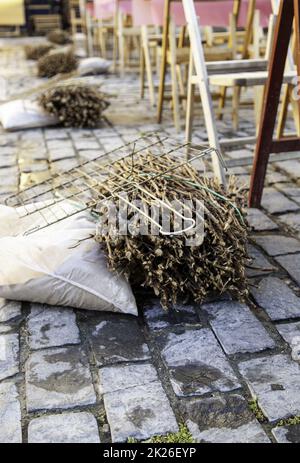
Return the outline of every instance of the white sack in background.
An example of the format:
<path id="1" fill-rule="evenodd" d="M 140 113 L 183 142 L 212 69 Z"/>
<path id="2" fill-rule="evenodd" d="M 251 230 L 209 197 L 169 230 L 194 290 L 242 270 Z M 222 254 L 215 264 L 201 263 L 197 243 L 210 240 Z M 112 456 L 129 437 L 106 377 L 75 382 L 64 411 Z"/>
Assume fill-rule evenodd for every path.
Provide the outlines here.
<path id="1" fill-rule="evenodd" d="M 78 73 L 80 76 L 95 75 L 107 73 L 112 63 L 109 61 L 105 59 L 98 57 L 89 57 L 91 58 L 86 58 L 81 60 L 78 67 Z"/>
<path id="2" fill-rule="evenodd" d="M 20 219 L 16 209 L 0 206 L 0 297 L 7 299 L 40 303 L 58 306 L 67 306 L 82 309 L 117 312 L 137 315 L 137 309 L 135 299 L 130 286 L 124 278 L 108 271 L 105 253 L 92 237 L 95 231 L 95 223 L 89 212 L 80 212 L 75 215 L 32 234 L 25 235 L 23 233 L 44 223 L 39 214 Z M 54 212 L 59 215 L 62 207 L 66 211 L 75 211 L 73 203 L 64 202 L 57 206 L 52 206 L 52 212 L 42 211 L 50 215 Z"/>
<path id="3" fill-rule="evenodd" d="M 0 121 L 4 129 L 8 130 L 16 130 L 49 126 L 58 124 L 58 119 L 54 116 L 49 114 L 35 101 L 21 99 L 19 100 L 15 100 L 5 103 L 0 106 Z"/>

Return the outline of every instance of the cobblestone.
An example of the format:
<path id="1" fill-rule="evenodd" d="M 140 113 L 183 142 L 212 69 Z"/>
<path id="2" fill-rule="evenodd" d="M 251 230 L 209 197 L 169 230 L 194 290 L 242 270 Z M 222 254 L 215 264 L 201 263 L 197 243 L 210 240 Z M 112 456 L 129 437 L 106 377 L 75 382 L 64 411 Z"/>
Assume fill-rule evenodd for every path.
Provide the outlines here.
<path id="1" fill-rule="evenodd" d="M 21 443 L 22 441 L 21 413 L 20 403 L 19 403 L 17 390 L 15 385 L 11 382 L 7 383 L 0 384 L 0 420 L 1 424 L 0 429 L 0 443 Z"/>
<path id="2" fill-rule="evenodd" d="M 283 426 L 277 427 L 272 430 L 272 433 L 278 443 L 290 443 L 299 444 L 300 442 L 300 425 L 298 424 L 299 425 Z"/>
<path id="3" fill-rule="evenodd" d="M 21 315 L 21 303 L 19 302 L 13 301 L 9 301 L 2 298 L 0 298 L 0 323 L 6 322 L 11 320 Z"/>
<path id="4" fill-rule="evenodd" d="M 278 191 L 273 188 L 265 188 L 262 201 L 262 205 L 268 212 L 272 214 L 276 213 L 280 213 L 298 210 L 299 206 L 294 202 Z"/>
<path id="5" fill-rule="evenodd" d="M 215 334 L 227 354 L 231 354 L 247 352 L 256 352 L 275 347 L 275 343 L 268 334 L 263 326 L 246 305 L 231 301 L 223 301 L 204 305 L 203 308 L 210 316 L 210 323 Z"/>
<path id="6" fill-rule="evenodd" d="M 299 264 L 300 258 L 300 254 L 297 254 L 293 255 L 289 255 L 277 257 L 276 259 L 283 268 L 288 272 L 292 279 L 296 281 L 296 282 L 300 287 L 300 268 Z"/>
<path id="7" fill-rule="evenodd" d="M 57 415 L 51 415 L 34 419 L 30 422 L 28 430 L 28 443 L 100 443 L 99 433 L 97 423 L 95 417 L 90 413 L 82 412 L 80 413 L 64 413 Z"/>
<path id="8" fill-rule="evenodd" d="M 279 218 L 283 223 L 291 228 L 295 232 L 300 236 L 300 213 L 289 213 L 287 214 L 286 214 L 279 216 Z"/>
<path id="9" fill-rule="evenodd" d="M 277 235 L 267 235 L 263 236 L 259 236 L 255 237 L 256 243 L 260 246 L 271 256 L 276 256 L 286 254 L 290 254 L 300 252 L 300 241 L 294 238 L 285 236 Z"/>
<path id="10" fill-rule="evenodd" d="M 252 415 L 244 398 L 237 394 L 233 394 L 225 396 L 217 395 L 188 403 L 182 407 L 185 415 L 187 419 L 188 427 L 196 441 L 200 443 L 204 442 L 213 443 L 266 443 L 270 442 L 262 427 Z"/>
<path id="11" fill-rule="evenodd" d="M 19 338 L 18 334 L 12 333 L 14 334 L 1 334 L 0 337 L 0 380 L 13 376 L 19 372 Z"/>
<path id="12" fill-rule="evenodd" d="M 169 403 L 166 395 L 158 379 L 155 369 L 149 364 L 143 365 L 133 365 L 110 367 L 106 367 L 100 370 L 100 377 L 101 391 L 104 392 L 104 402 L 112 435 L 113 442 L 119 442 L 126 441 L 130 437 L 142 440 L 146 439 L 154 435 L 159 435 L 178 431 L 178 426 L 174 414 Z"/>
<path id="13" fill-rule="evenodd" d="M 27 407 L 28 411 L 59 408 L 64 409 L 71 408 L 76 406 L 92 404 L 96 403 L 96 398 L 89 369 L 87 356 L 83 350 L 77 347 L 66 347 L 62 348 L 53 348 L 32 353 L 26 364 L 26 381 Z"/>
<path id="14" fill-rule="evenodd" d="M 182 396 L 202 395 L 208 392 L 219 391 L 230 391 L 239 387 L 240 385 L 226 358 L 216 340 L 212 332 L 208 329 L 202 329 L 200 330 L 188 330 L 178 334 L 173 332 L 163 335 L 159 339 L 159 345 L 161 349 L 161 354 L 170 372 L 172 386 L 177 395 Z"/>
<path id="15" fill-rule="evenodd" d="M 300 317 L 300 300 L 284 281 L 273 277 L 268 277 L 261 280 L 261 281 L 257 287 L 252 287 L 251 292 L 258 305 L 265 309 L 269 316 L 273 320 L 280 320 Z"/>
<path id="16" fill-rule="evenodd" d="M 294 323 L 288 323 L 277 325 L 276 326 L 279 332 L 287 343 L 289 343 L 291 347 L 294 345 L 296 337 L 300 339 L 300 322 L 296 322 Z M 298 344 L 300 344 L 300 341 L 299 342 Z"/>
<path id="17" fill-rule="evenodd" d="M 255 277 L 268 274 L 272 272 L 277 269 L 276 268 L 258 249 L 251 245 L 249 245 L 248 252 L 249 252 L 249 256 L 251 259 L 251 261 L 247 269 L 246 268 L 246 273 L 248 277 Z"/>
<path id="18" fill-rule="evenodd" d="M 110 364 L 123 361 L 136 361 L 149 359 L 150 355 L 148 347 L 136 321 L 134 318 L 121 318 L 120 316 L 104 315 L 98 318 L 99 323 L 91 324 L 90 329 L 90 337 L 92 345 L 92 349 L 98 365 Z"/>
<path id="19" fill-rule="evenodd" d="M 265 357 L 246 361 L 239 364 L 239 368 L 242 374 L 245 378 L 253 395 L 258 398 L 258 403 L 264 413 L 270 421 L 281 419 L 291 416 L 300 414 L 300 397 L 299 393 L 300 367 L 296 362 L 292 361 L 288 355 L 274 355 L 276 356 Z"/>
<path id="20" fill-rule="evenodd" d="M 55 308 L 36 304 L 32 306 L 30 315 L 28 318 L 29 344 L 32 349 L 48 348 L 49 347 L 62 346 L 68 344 L 76 344 L 80 343 L 79 330 L 76 324 L 76 318 L 73 310 L 67 310 L 64 308 Z"/>

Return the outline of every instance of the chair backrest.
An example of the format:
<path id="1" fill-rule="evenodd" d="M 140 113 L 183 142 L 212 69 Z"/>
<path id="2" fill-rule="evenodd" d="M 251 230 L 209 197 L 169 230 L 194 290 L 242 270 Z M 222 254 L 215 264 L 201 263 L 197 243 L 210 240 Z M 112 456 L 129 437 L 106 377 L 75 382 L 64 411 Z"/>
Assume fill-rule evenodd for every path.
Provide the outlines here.
<path id="1" fill-rule="evenodd" d="M 130 15 L 132 12 L 132 0 L 94 0 L 92 14 L 93 18 L 98 19 L 109 19 L 115 16 L 118 11 L 121 11 L 122 13 Z"/>
<path id="2" fill-rule="evenodd" d="M 244 27 L 247 23 L 249 4 L 250 0 L 194 0 L 194 6 L 197 15 L 200 19 L 201 26 L 228 27 L 229 21 L 229 15 L 233 14 L 238 17 L 238 26 Z M 178 0 L 168 0 L 170 15 L 177 26 L 178 25 L 186 25 L 186 20 L 182 1 Z M 271 0 L 252 0 L 252 4 L 254 8 L 260 11 L 260 21 L 263 28 L 268 26 L 269 17 L 272 12 Z M 164 16 L 165 6 L 163 0 L 148 0 L 151 4 L 152 18 L 155 24 L 162 25 Z M 147 4 L 147 0 L 143 1 Z"/>

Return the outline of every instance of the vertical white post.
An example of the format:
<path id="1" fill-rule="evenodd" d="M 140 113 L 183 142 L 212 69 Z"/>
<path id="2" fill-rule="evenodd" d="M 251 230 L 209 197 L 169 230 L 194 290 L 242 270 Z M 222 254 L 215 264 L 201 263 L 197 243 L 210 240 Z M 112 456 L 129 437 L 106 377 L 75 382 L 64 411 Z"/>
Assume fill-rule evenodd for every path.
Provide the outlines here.
<path id="1" fill-rule="evenodd" d="M 210 146 L 220 151 L 221 149 L 217 133 L 216 122 L 210 90 L 206 66 L 200 32 L 200 25 L 197 17 L 193 0 L 183 0 L 183 5 L 189 32 L 191 49 L 195 68 L 197 81 L 199 88 L 203 109 L 205 122 Z M 222 184 L 226 183 L 225 173 L 220 161 L 216 153 L 212 153 L 212 161 L 214 173 Z"/>

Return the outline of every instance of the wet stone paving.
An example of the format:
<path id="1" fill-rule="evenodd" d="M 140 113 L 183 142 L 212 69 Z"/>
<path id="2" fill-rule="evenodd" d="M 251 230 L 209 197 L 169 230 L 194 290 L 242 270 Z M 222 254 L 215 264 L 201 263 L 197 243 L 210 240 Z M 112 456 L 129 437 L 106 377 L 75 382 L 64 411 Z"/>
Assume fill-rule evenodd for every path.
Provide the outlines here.
<path id="1" fill-rule="evenodd" d="M 300 189 L 299 185 L 300 159 L 281 159 L 269 165 L 262 210 L 249 210 L 249 220 L 252 227 L 249 250 L 254 262 L 247 272 L 251 281 L 251 307 L 225 298 L 210 301 L 203 305 L 191 304 L 174 307 L 169 313 L 164 312 L 155 298 L 144 298 L 139 305 L 139 317 L 22 303 L 0 299 L 0 423 L 0 442 L 125 442 L 129 439 L 146 440 L 154 436 L 177 432 L 181 424 L 185 424 L 196 442 L 300 442 Z M 112 95 L 112 103 L 102 124 L 95 130 L 82 130 L 58 128 L 38 129 L 7 133 L 0 129 L 0 204 L 9 195 L 56 172 L 71 168 L 81 162 L 107 153 L 147 132 L 158 130 L 169 136 L 176 136 L 168 107 L 164 124 L 159 127 L 155 121 L 155 109 L 151 108 L 147 100 L 139 100 L 139 77 L 130 72 L 123 80 L 115 74 L 99 78 L 103 83 L 103 89 Z M 7 83 L 7 92 L 10 97 L 42 82 L 35 77 L 33 65 L 25 61 L 21 45 L 27 40 L 1 40 L 0 75 Z M 252 109 L 241 109 L 240 135 L 252 135 L 254 130 Z M 229 161 L 253 156 L 253 145 L 227 148 L 225 155 Z M 246 165 L 232 168 L 238 180 L 248 183 L 252 160 Z M 193 140 L 199 143 L 207 140 L 202 118 L 198 117 Z M 234 136 L 229 116 L 218 123 L 219 132 L 228 138 Z M 287 128 L 293 130 L 293 123 L 289 119 Z M 5 271 L 5 262 L 1 262 L 1 271 Z"/>

